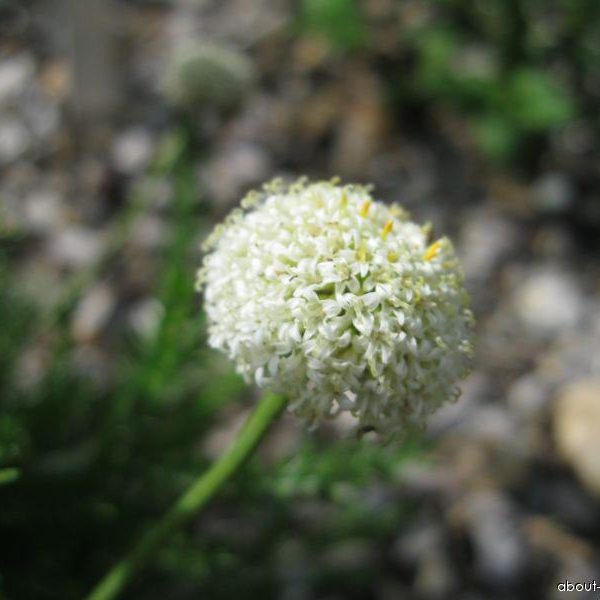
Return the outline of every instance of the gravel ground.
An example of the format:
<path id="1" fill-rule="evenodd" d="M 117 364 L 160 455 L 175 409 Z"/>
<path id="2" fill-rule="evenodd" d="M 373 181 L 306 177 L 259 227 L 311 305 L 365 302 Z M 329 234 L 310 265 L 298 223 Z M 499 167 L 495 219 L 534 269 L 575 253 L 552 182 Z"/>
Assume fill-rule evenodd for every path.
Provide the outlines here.
<path id="1" fill-rule="evenodd" d="M 290 3 L 278 0 L 117 4 L 110 11 L 97 6 L 97 28 L 75 11 L 69 35 L 60 32 L 61 14 L 73 3 L 56 0 L 56 12 L 38 2 L 30 13 L 15 11 L 0 47 L 0 211 L 4 236 L 20 239 L 11 267 L 19 273 L 19 285 L 49 313 L 71 288 L 75 277 L 88 273 L 119 240 L 119 231 L 137 193 L 145 198 L 142 210 L 133 210 L 112 276 L 86 279 L 68 321 L 77 369 L 100 382 L 110 380 L 117 359 L 110 351 L 115 331 L 128 328 L 143 336 L 155 330 L 164 309 L 152 293 L 155 271 L 171 227 L 163 215 L 173 196 L 172 183 L 152 168 L 182 112 L 206 150 L 197 158 L 199 238 L 251 188 L 276 175 L 341 176 L 344 180 L 372 182 L 381 200 L 401 202 L 414 216 L 453 238 L 463 262 L 477 320 L 476 364 L 459 401 L 435 415 L 427 435 L 433 442 L 432 468 L 410 464 L 395 482 L 370 491 L 374 507 L 408 496 L 423 502 L 424 513 L 404 531 L 391 532 L 386 544 L 346 539 L 318 560 L 344 573 L 377 564 L 384 575 L 372 585 L 372 598 L 560 598 L 559 582 L 586 582 L 600 576 L 600 290 L 598 170 L 581 155 L 576 131 L 558 135 L 542 168 L 526 179 L 490 167 L 474 148 L 458 118 L 440 108 L 419 119 L 395 112 L 386 95 L 386 56 L 394 52 L 386 33 L 393 2 L 373 2 L 370 17 L 382 31 L 372 55 L 337 56 L 316 40 L 289 36 Z M 191 38 L 219 40 L 250 55 L 254 83 L 242 91 L 236 107 L 223 111 L 215 105 L 192 110 L 175 105 L 165 86 L 172 56 Z M 291 540 L 280 552 L 283 598 L 315 598 L 303 572 L 310 559 Z M 19 380 L 25 388 L 41 380 L 47 360 L 43 343 L 28 348 L 19 361 Z M 292 453 L 300 432 L 285 420 L 264 451 L 273 462 Z M 214 455 L 231 436 L 241 416 L 235 411 L 204 445 Z M 325 506 L 298 506 L 302 527 L 317 527 Z M 355 596 L 344 590 L 327 595 L 328 600 Z"/>

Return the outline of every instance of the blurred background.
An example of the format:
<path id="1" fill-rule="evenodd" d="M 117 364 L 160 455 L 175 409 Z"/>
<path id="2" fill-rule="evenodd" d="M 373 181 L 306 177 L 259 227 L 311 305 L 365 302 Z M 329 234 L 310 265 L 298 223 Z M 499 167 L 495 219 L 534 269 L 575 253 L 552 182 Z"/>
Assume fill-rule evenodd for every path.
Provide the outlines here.
<path id="1" fill-rule="evenodd" d="M 310 434 L 285 415 L 245 470 L 198 519 L 167 542 L 125 594 L 125 598 L 166 599 L 396 600 L 402 599 L 560 598 L 559 583 L 600 581 L 600 8 L 598 0 L 37 0 L 0 0 L 0 599 L 79 599 L 232 439 L 256 399 L 223 358 L 208 350 L 200 299 L 192 289 L 203 237 L 251 188 L 274 176 L 328 178 L 374 183 L 378 199 L 402 203 L 418 222 L 431 221 L 437 234 L 450 234 L 461 256 L 478 321 L 476 364 L 458 403 L 436 414 L 426 435 L 392 447 L 347 438 L 347 423 L 337 421 Z"/>

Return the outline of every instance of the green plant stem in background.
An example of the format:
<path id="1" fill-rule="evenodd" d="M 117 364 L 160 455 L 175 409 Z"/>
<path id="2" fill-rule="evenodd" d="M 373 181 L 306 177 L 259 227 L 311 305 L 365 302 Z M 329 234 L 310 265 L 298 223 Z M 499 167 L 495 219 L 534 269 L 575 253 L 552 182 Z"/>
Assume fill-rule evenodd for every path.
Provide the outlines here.
<path id="1" fill-rule="evenodd" d="M 271 424 L 284 408 L 286 403 L 285 397 L 274 394 L 266 394 L 254 410 L 244 427 L 229 448 L 206 473 L 202 475 L 180 498 L 167 514 L 144 534 L 131 553 L 118 563 L 100 582 L 86 600 L 109 600 L 117 597 L 137 569 L 141 567 L 161 542 L 178 527 L 197 514 L 234 474 L 251 454 L 268 430 Z"/>
<path id="2" fill-rule="evenodd" d="M 148 199 L 144 191 L 136 191 L 132 200 L 125 208 L 112 229 L 104 249 L 100 257 L 88 267 L 72 277 L 71 281 L 67 283 L 65 290 L 40 327 L 40 331 L 44 333 L 56 326 L 59 322 L 67 317 L 81 298 L 84 291 L 101 278 L 119 255 L 124 244 L 130 235 L 132 226 L 137 216 L 147 209 Z M 161 143 L 149 173 L 150 182 L 156 181 L 163 177 L 173 174 L 185 155 L 188 143 L 186 133 L 176 129 L 171 135 L 166 136 Z"/>

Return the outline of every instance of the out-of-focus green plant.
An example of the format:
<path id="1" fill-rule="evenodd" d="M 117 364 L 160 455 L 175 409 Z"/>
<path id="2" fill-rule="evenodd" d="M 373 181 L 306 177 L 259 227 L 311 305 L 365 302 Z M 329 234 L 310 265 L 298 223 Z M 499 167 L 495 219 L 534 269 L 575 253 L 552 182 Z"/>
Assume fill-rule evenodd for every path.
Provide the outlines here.
<path id="1" fill-rule="evenodd" d="M 221 408 L 243 393 L 244 382 L 206 348 L 196 294 L 189 282 L 189 272 L 196 265 L 197 202 L 193 163 L 183 155 L 177 138 L 169 142 L 156 167 L 173 180 L 177 193 L 166 214 L 170 232 L 152 291 L 165 310 L 154 336 L 139 338 L 121 330 L 111 341 L 111 350 L 118 358 L 115 377 L 100 381 L 84 376 L 75 366 L 76 347 L 69 334 L 69 316 L 81 291 L 80 280 L 51 326 L 36 304 L 18 292 L 19 271 L 5 251 L 0 254 L 0 323 L 0 537 L 11 542 L 0 546 L 0 598 L 80 599 L 114 561 L 208 465 L 202 446 Z M 398 468 L 411 449 L 345 444 L 331 446 L 309 439 L 288 462 L 267 468 L 255 459 L 233 487 L 227 490 L 205 518 L 166 541 L 147 570 L 131 588 L 132 597 L 162 597 L 189 584 L 199 594 L 215 600 L 238 598 L 275 597 L 280 592 L 280 552 L 292 539 L 309 552 L 327 552 L 347 538 L 374 544 L 402 525 L 416 507 L 390 499 L 375 511 L 363 495 Z M 296 514 L 298 504 L 319 500 L 336 519 L 316 517 L 323 535 L 303 530 Z M 23 353 L 39 346 L 48 361 L 39 382 L 23 380 Z M 311 584 L 324 591 L 341 577 L 325 565 L 315 564 L 310 575 Z M 367 593 L 370 579 L 365 573 L 356 585 Z M 108 267 L 103 258 L 104 268 L 93 267 L 96 278 L 106 276 Z M 20 246 L 16 237 L 2 247 Z M 221 522 L 228 526 L 220 529 L 212 524 Z"/>
<path id="2" fill-rule="evenodd" d="M 509 51 L 503 46 L 506 36 L 487 30 L 490 25 L 487 21 L 481 22 L 481 30 L 462 27 L 458 21 L 451 26 L 446 22 L 432 21 L 421 25 L 407 36 L 407 42 L 417 54 L 413 80 L 407 83 L 413 97 L 451 108 L 464 117 L 469 125 L 475 141 L 490 159 L 504 165 L 519 160 L 520 152 L 532 135 L 546 134 L 556 130 L 578 114 L 579 109 L 572 96 L 559 82 L 554 80 L 543 62 L 526 53 L 508 65 L 503 63 L 503 58 Z"/>
<path id="3" fill-rule="evenodd" d="M 506 166 L 534 166 L 549 137 L 571 121 L 585 118 L 591 127 L 600 130 L 600 95 L 593 81 L 597 80 L 600 51 L 600 3 L 590 0 L 571 2 L 564 0 L 487 0 L 483 2 L 468 2 L 464 0 L 428 0 L 412 5 L 400 3 L 388 15 L 398 23 L 396 48 L 391 52 L 388 36 L 384 48 L 386 58 L 384 76 L 396 109 L 400 115 L 416 108 L 443 108 L 464 121 L 474 143 L 491 162 Z M 362 47 L 367 56 L 377 57 L 379 23 L 369 21 L 369 15 L 359 10 L 359 4 L 349 0 L 303 0 L 299 21 L 305 34 L 318 33 L 335 48 L 348 49 Z"/>
<path id="4" fill-rule="evenodd" d="M 509 162 L 511 158 L 518 151 L 518 146 L 528 134 L 545 133 L 552 131 L 564 124 L 577 113 L 571 99 L 541 71 L 523 69 L 513 72 L 504 87 L 498 82 L 494 95 L 479 115 L 469 117 L 475 138 L 485 152 L 493 159 L 499 162 Z"/>
<path id="5" fill-rule="evenodd" d="M 340 486 L 350 486 L 358 488 L 374 483 L 378 480 L 388 481 L 397 475 L 407 460 L 421 456 L 423 451 L 423 442 L 418 439 L 405 441 L 400 448 L 396 446 L 384 446 L 363 441 L 359 444 L 352 440 L 340 441 L 329 449 L 315 440 L 309 440 L 288 460 L 279 467 L 274 475 L 272 483 L 273 488 L 280 497 L 288 499 L 301 496 L 327 496 L 335 494 L 335 489 Z"/>
<path id="6" fill-rule="evenodd" d="M 340 185 L 337 179 L 311 183 L 302 178 L 288 185 L 277 179 L 265 184 L 261 191 L 249 192 L 236 210 L 212 231 L 202 247 L 206 253 L 196 278 L 197 289 L 204 291 L 204 307 L 209 325 L 208 343 L 233 361 L 247 383 L 263 388 L 263 395 L 240 430 L 208 470 L 201 473 L 162 517 L 146 529 L 126 555 L 113 566 L 88 595 L 89 600 L 110 600 L 117 597 L 173 533 L 197 515 L 249 459 L 271 425 L 286 407 L 306 425 L 316 427 L 336 415 L 351 414 L 356 420 L 357 432 L 373 432 L 379 442 L 404 439 L 409 432 L 423 431 L 429 416 L 458 395 L 457 383 L 471 371 L 473 315 L 460 266 L 447 237 L 430 243 L 427 230 L 406 219 L 404 210 L 398 205 L 390 207 L 374 199 L 368 187 Z M 335 257 L 322 269 L 308 271 L 302 266 L 316 254 L 324 258 Z M 408 281 L 397 277 L 399 266 L 411 265 L 412 279 Z M 181 341 L 175 337 L 160 345 L 173 351 Z M 336 236 L 328 234 L 331 222 L 337 223 Z M 305 244 L 307 234 L 315 241 L 315 249 Z M 169 263 L 178 267 L 182 261 L 170 256 Z M 430 321 L 427 329 L 416 326 L 423 321 Z M 176 181 L 187 182 L 184 170 Z M 177 377 L 177 372 L 167 373 L 167 380 Z"/>
<path id="7" fill-rule="evenodd" d="M 183 45 L 175 51 L 166 69 L 164 86 L 166 94 L 173 104 L 184 111 L 193 112 L 211 109 L 221 112 L 228 112 L 238 107 L 247 95 L 256 76 L 254 66 L 245 54 L 231 47 L 213 42 L 194 42 Z"/>
<path id="8" fill-rule="evenodd" d="M 78 276 L 58 319 L 50 319 L 18 291 L 19 271 L 11 267 L 11 258 L 4 250 L 0 255 L 0 320 L 3 324 L 0 345 L 0 537 L 14 541 L 0 547 L 1 591 L 11 598 L 80 598 L 109 563 L 162 507 L 180 492 L 190 479 L 207 464 L 201 453 L 190 451 L 210 426 L 218 408 L 242 392 L 241 380 L 214 360 L 204 348 L 196 297 L 189 283 L 188 266 L 193 264 L 197 227 L 195 215 L 197 202 L 192 163 L 177 153 L 157 166 L 175 179 L 177 188 L 168 218 L 171 226 L 162 269 L 157 273 L 155 294 L 165 311 L 155 336 L 134 340 L 128 332 L 113 341 L 113 350 L 118 356 L 115 377 L 101 382 L 85 376 L 74 366 L 76 349 L 69 335 L 68 316 L 82 290 L 80 281 L 92 283 L 93 279 Z M 38 348 L 46 362 L 39 383 L 24 380 L 23 353 Z M 102 257 L 103 268 L 92 267 L 95 277 L 102 277 L 107 267 Z M 111 244 L 111 256 L 119 250 Z"/>
<path id="9" fill-rule="evenodd" d="M 354 0 L 303 0 L 300 11 L 299 22 L 301 29 L 307 32 L 318 35 L 327 41 L 335 48 L 341 50 L 349 50 L 363 46 L 366 41 L 366 31 L 359 10 L 359 4 Z"/>

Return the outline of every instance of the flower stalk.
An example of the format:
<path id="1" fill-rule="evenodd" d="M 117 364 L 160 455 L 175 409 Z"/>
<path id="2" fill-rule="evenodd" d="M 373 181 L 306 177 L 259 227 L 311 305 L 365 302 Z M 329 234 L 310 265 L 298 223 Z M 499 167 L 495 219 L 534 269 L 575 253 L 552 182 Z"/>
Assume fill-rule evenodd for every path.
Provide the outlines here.
<path id="1" fill-rule="evenodd" d="M 88 596 L 86 600 L 110 600 L 116 598 L 123 590 L 136 571 L 140 569 L 160 544 L 172 533 L 200 511 L 238 470 L 253 452 L 268 430 L 270 426 L 283 410 L 287 401 L 283 395 L 267 393 L 258 404 L 234 442 L 209 470 L 200 476 L 180 498 L 166 515 L 145 533 L 130 553 L 112 568 Z"/>

